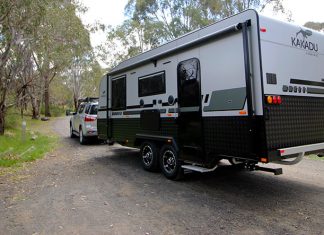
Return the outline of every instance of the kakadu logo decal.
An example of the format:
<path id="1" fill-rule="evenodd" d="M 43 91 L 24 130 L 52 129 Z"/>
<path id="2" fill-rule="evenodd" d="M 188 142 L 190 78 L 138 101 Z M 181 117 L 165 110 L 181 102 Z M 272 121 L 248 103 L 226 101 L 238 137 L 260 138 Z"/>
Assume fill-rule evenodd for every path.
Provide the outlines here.
<path id="1" fill-rule="evenodd" d="M 291 37 L 291 40 L 292 46 L 306 50 L 318 52 L 318 44 L 315 43 L 308 40 L 308 38 L 312 36 L 312 31 L 308 30 L 300 29 L 296 34 L 296 36 L 295 37 Z"/>

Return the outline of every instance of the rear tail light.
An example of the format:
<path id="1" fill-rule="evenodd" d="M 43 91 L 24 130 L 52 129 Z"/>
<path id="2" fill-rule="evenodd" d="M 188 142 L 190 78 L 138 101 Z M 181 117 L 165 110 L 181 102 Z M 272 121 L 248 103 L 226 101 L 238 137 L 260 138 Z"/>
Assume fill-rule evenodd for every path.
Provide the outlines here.
<path id="1" fill-rule="evenodd" d="M 90 116 L 85 116 L 84 121 L 87 122 L 91 122 L 96 120 L 96 117 Z"/>
<path id="2" fill-rule="evenodd" d="M 273 96 L 273 104 L 277 104 L 277 97 L 275 96 Z"/>
<path id="3" fill-rule="evenodd" d="M 266 97 L 266 101 L 269 105 L 270 104 L 280 105 L 282 103 L 282 99 L 281 96 L 268 96 Z"/>

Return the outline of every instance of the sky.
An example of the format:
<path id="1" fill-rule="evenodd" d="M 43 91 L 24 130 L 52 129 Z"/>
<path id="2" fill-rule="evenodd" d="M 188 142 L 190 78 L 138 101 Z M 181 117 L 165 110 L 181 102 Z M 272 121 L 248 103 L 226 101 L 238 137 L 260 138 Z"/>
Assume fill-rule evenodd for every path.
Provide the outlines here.
<path id="1" fill-rule="evenodd" d="M 88 10 L 81 18 L 84 24 L 92 24 L 96 22 L 102 23 L 106 25 L 110 25 L 115 26 L 121 23 L 125 17 L 124 14 L 124 8 L 128 0 L 80 0 L 82 4 L 88 8 Z M 320 22 L 324 22 L 324 0 L 284 0 L 284 5 L 285 9 L 291 11 L 293 21 L 297 24 L 302 25 L 309 21 Z M 91 34 L 91 42 L 93 46 L 99 45 L 101 43 L 105 41 L 105 35 L 102 33 Z M 279 19 L 284 20 L 287 18 L 281 15 L 275 14 L 269 9 L 266 9 L 262 14 Z"/>

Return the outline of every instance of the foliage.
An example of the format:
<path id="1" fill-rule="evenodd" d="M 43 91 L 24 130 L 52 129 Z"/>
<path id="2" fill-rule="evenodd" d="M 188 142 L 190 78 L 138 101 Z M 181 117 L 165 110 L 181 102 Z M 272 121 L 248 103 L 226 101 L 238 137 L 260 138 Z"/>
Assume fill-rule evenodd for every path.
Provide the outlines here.
<path id="1" fill-rule="evenodd" d="M 29 162 L 41 158 L 55 146 L 57 139 L 55 136 L 46 135 L 41 133 L 37 131 L 31 131 L 39 128 L 41 121 L 35 120 L 27 120 L 27 125 L 26 140 L 22 142 L 22 137 L 21 126 L 22 120 L 20 116 L 16 113 L 11 112 L 6 116 L 7 122 L 7 129 L 5 135 L 0 136 L 0 167 L 8 167 L 20 164 L 24 162 Z M 32 136 L 37 136 L 36 140 L 31 140 Z"/>
<path id="2" fill-rule="evenodd" d="M 57 98 L 51 99 L 50 93 L 51 89 L 51 84 L 56 77 L 74 66 L 74 62 L 82 58 L 91 58 L 91 60 L 86 60 L 82 66 L 89 67 L 89 64 L 93 64 L 95 59 L 91 57 L 92 51 L 89 38 L 89 32 L 82 23 L 77 14 L 86 10 L 75 1 L 57 0 L 17 0 L 13 1 L 7 0 L 2 0 L 0 6 L 0 135 L 4 134 L 5 115 L 8 107 L 15 106 L 20 107 L 22 113 L 31 103 L 33 118 L 38 118 L 40 113 L 40 105 L 44 103 L 46 116 L 50 116 L 50 101 L 59 102 Z M 76 70 L 81 69 L 77 66 Z"/>
<path id="3" fill-rule="evenodd" d="M 308 22 L 304 24 L 304 26 L 315 30 L 324 32 L 324 21 L 323 23 L 315 22 Z"/>
<path id="4" fill-rule="evenodd" d="M 129 0 L 125 8 L 127 18 L 121 25 L 114 27 L 107 27 L 107 41 L 106 45 L 99 48 L 101 52 L 102 59 L 108 63 L 112 67 L 116 65 L 121 61 L 158 46 L 164 43 L 196 29 L 203 27 L 216 21 L 237 13 L 246 9 L 251 8 L 261 11 L 267 6 L 271 6 L 276 11 L 285 12 L 282 3 L 283 0 L 148 0 Z"/>

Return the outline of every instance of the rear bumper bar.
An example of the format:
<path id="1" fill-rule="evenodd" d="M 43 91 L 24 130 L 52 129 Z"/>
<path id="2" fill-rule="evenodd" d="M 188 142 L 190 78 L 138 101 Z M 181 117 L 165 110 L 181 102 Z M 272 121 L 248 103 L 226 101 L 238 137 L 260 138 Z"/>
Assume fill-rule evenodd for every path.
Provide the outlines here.
<path id="1" fill-rule="evenodd" d="M 279 152 L 280 156 L 285 156 L 302 153 L 317 152 L 315 151 L 322 152 L 324 149 L 324 143 L 318 143 L 316 144 L 305 145 L 299 146 L 279 149 Z"/>

